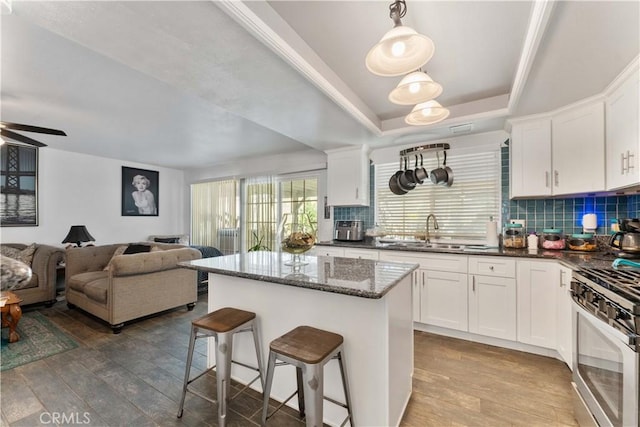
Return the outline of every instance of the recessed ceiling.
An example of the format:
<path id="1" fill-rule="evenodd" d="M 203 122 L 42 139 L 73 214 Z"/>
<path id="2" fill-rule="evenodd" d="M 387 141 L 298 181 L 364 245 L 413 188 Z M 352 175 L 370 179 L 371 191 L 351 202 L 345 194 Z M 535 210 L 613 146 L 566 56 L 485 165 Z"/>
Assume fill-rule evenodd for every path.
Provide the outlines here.
<path id="1" fill-rule="evenodd" d="M 68 137 L 37 136 L 53 148 L 183 169 L 202 167 L 258 156 L 275 155 L 305 150 L 323 150 L 350 145 L 388 146 L 411 140 L 424 141 L 451 137 L 449 126 L 473 122 L 472 133 L 501 129 L 507 117 L 548 111 L 600 92 L 640 51 L 639 2 L 504 2 L 409 1 L 403 23 L 432 38 L 437 50 L 425 70 L 445 88 L 438 101 L 452 110 L 451 118 L 430 127 L 408 127 L 402 120 L 412 107 L 392 105 L 386 97 L 401 78 L 378 77 L 368 72 L 363 64 L 366 53 L 392 25 L 386 1 L 360 1 L 190 2 L 178 1 L 140 2 L 50 2 L 13 2 L 13 14 L 1 16 L 2 62 L 0 112 L 3 120 L 66 130 Z"/>

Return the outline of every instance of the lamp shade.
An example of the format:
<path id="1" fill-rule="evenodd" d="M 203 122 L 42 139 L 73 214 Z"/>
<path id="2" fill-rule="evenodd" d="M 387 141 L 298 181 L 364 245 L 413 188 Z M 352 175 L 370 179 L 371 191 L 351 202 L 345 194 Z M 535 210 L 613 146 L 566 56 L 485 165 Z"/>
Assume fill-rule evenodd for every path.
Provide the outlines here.
<path id="1" fill-rule="evenodd" d="M 388 99 L 393 103 L 401 105 L 413 105 L 425 102 L 434 99 L 442 93 L 442 86 L 432 80 L 430 76 L 421 71 L 415 71 L 405 76 L 396 87 L 389 95 Z"/>
<path id="2" fill-rule="evenodd" d="M 61 243 L 73 243 L 78 245 L 76 246 L 80 246 L 82 242 L 96 241 L 90 234 L 84 225 L 72 225 L 67 235 Z"/>
<path id="3" fill-rule="evenodd" d="M 380 76 L 397 76 L 406 74 L 423 66 L 430 60 L 434 53 L 435 48 L 432 40 L 428 37 L 418 33 L 411 28 L 402 25 L 398 25 L 386 33 L 382 38 L 368 53 L 366 57 L 366 65 L 369 71 Z"/>
<path id="4" fill-rule="evenodd" d="M 405 117 L 405 122 L 410 125 L 427 125 L 439 122 L 445 119 L 449 116 L 450 112 L 447 108 L 442 107 L 438 102 L 434 100 L 429 101 L 416 105 L 411 112 Z"/>

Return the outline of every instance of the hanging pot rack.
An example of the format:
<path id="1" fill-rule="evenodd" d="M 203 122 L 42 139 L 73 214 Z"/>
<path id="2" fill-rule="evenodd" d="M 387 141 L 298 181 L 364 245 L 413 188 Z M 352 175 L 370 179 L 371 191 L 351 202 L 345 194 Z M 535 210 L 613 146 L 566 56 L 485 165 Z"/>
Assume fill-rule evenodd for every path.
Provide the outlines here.
<path id="1" fill-rule="evenodd" d="M 435 152 L 445 151 L 450 149 L 450 145 L 447 143 L 437 143 L 431 144 L 413 147 L 403 150 L 399 152 L 400 156 L 403 157 L 413 154 L 421 154 Z"/>

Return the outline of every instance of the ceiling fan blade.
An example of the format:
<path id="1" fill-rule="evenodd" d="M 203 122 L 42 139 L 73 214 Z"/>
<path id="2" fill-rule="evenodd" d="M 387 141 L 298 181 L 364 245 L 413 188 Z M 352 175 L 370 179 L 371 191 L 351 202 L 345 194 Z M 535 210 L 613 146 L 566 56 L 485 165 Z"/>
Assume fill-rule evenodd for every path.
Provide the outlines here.
<path id="1" fill-rule="evenodd" d="M 3 128 L 22 131 L 33 132 L 47 134 L 63 136 L 67 136 L 65 132 L 60 130 L 53 129 L 35 126 L 6 122 L 0 122 Z"/>
<path id="2" fill-rule="evenodd" d="M 13 140 L 38 147 L 46 147 L 47 145 L 28 137 L 19 134 L 5 128 L 1 128 L 0 131 L 0 135 Z"/>

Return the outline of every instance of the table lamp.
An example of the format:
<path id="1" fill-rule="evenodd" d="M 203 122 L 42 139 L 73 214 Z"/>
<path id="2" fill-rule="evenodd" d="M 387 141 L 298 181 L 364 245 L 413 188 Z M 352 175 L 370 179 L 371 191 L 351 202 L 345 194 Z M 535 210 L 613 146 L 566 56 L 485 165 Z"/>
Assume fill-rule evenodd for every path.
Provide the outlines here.
<path id="1" fill-rule="evenodd" d="M 67 247 L 74 244 L 80 247 L 83 242 L 96 241 L 90 234 L 84 225 L 72 225 L 67 235 L 61 243 L 69 243 Z"/>

